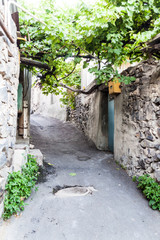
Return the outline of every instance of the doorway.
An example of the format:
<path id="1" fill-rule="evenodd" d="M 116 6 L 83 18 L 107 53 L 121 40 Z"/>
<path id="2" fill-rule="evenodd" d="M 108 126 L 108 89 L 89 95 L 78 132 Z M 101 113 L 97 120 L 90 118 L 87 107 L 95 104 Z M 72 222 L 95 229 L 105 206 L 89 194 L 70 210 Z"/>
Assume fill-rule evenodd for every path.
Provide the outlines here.
<path id="1" fill-rule="evenodd" d="M 114 97 L 110 97 L 108 94 L 108 147 L 109 151 L 114 152 Z"/>

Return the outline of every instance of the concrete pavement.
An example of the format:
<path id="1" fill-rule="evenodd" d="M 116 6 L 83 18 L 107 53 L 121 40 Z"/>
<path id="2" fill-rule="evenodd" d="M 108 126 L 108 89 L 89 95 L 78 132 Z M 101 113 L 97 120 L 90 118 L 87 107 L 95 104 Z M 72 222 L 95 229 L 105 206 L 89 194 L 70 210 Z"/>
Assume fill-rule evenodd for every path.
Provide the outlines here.
<path id="1" fill-rule="evenodd" d="M 160 213 L 149 208 L 148 203 L 136 187 L 136 185 L 126 173 L 116 165 L 111 154 L 107 152 L 98 151 L 92 143 L 88 142 L 82 133 L 69 123 L 63 123 L 55 119 L 33 115 L 31 121 L 32 143 L 41 150 L 45 157 L 45 161 L 48 162 L 50 167 L 54 166 L 54 171 L 48 171 L 49 174 L 46 181 L 38 184 L 39 188 L 38 192 L 33 192 L 32 196 L 27 200 L 28 204 L 21 216 L 12 218 L 6 222 L 1 223 L 0 232 L 0 240 L 20 240 L 24 239 L 31 240 L 124 240 L 160 240 Z M 53 188 L 58 186 L 63 187 L 64 185 L 71 186 L 93 186 L 97 191 L 85 196 L 60 198 L 53 195 Z"/>

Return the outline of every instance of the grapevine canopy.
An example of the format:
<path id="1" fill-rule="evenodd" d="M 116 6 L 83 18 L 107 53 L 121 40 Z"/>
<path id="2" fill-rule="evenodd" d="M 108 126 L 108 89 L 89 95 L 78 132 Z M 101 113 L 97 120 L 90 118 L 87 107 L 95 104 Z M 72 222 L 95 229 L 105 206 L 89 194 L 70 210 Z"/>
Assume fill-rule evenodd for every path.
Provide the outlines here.
<path id="1" fill-rule="evenodd" d="M 149 57 L 148 51 L 144 51 L 141 49 L 147 49 L 147 42 L 154 37 L 160 32 L 160 0 L 99 0 L 90 5 L 80 1 L 77 7 L 63 9 L 56 7 L 55 1 L 43 1 L 40 8 L 35 14 L 44 21 L 46 25 L 43 24 L 22 13 L 20 15 L 21 35 L 26 36 L 28 41 L 21 43 L 21 55 L 22 63 L 30 66 L 34 72 L 37 72 L 37 66 L 26 63 L 26 58 L 32 60 L 40 62 L 42 65 L 38 71 L 39 81 L 44 93 L 58 93 L 62 91 L 59 87 L 67 87 L 70 89 L 80 89 L 80 71 L 81 67 L 86 68 L 90 65 L 92 66 L 88 71 L 95 74 L 97 85 L 103 83 L 107 83 L 110 78 L 116 76 L 123 82 L 128 83 L 133 79 L 128 77 L 120 76 L 117 69 L 123 62 L 138 62 Z M 152 52 L 152 56 L 156 58 L 160 57 L 159 49 Z"/>

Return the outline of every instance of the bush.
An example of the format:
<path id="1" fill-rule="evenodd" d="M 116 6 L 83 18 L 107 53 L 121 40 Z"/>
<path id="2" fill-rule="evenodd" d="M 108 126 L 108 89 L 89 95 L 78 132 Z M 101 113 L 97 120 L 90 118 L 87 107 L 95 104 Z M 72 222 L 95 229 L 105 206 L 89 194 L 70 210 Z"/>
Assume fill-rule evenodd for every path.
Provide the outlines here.
<path id="1" fill-rule="evenodd" d="M 27 158 L 27 163 L 22 167 L 22 171 L 15 172 L 9 173 L 7 183 L 5 187 L 6 192 L 4 204 L 4 212 L 2 216 L 4 220 L 8 219 L 12 215 L 24 209 L 25 204 L 24 201 L 26 199 L 31 195 L 32 189 L 35 185 L 38 177 L 38 166 L 36 160 L 33 155 L 28 155 Z"/>
<path id="2" fill-rule="evenodd" d="M 140 176 L 138 179 L 138 188 L 141 189 L 143 193 L 149 201 L 149 206 L 153 209 L 155 210 L 156 209 L 160 210 L 160 185 L 152 178 L 148 175 L 146 174 L 147 175 Z"/>

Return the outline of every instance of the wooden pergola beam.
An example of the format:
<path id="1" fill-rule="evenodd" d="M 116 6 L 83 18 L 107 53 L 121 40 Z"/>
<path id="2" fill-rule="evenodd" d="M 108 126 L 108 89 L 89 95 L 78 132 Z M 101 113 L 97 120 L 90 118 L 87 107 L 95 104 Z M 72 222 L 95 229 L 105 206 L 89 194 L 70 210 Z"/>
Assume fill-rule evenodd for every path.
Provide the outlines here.
<path id="1" fill-rule="evenodd" d="M 23 57 L 20 58 L 22 64 L 28 65 L 29 66 L 33 66 L 39 68 L 46 69 L 50 70 L 50 66 L 49 68 L 48 64 L 44 63 L 34 60 Z"/>

